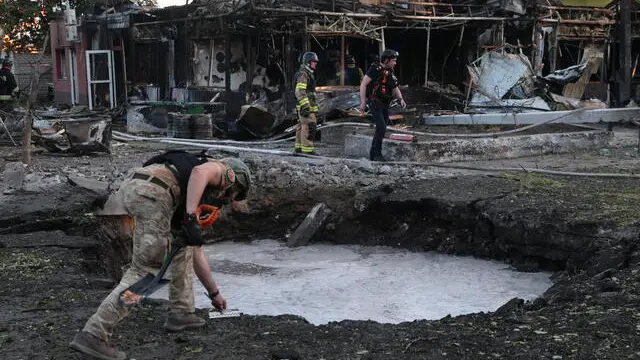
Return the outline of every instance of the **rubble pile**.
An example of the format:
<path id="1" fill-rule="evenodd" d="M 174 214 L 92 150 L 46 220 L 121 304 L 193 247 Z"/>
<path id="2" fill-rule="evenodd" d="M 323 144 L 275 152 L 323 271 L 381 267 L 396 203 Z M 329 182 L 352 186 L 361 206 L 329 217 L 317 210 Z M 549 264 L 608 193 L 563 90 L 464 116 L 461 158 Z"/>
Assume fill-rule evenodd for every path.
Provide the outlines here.
<path id="1" fill-rule="evenodd" d="M 504 52 L 504 49 L 488 52 L 467 67 L 469 74 L 469 92 L 470 96 L 467 100 L 467 112 L 477 113 L 555 111 L 588 108 L 596 109 L 609 107 L 599 99 L 581 100 L 590 77 L 597 70 L 601 63 L 603 51 L 601 47 L 592 46 L 585 49 L 581 63 L 568 68 L 555 71 L 543 77 L 536 76 L 529 59 L 520 52 Z M 561 91 L 562 95 L 553 92 Z"/>
<path id="2" fill-rule="evenodd" d="M 111 133 L 112 117 L 110 113 L 89 112 L 85 107 L 77 107 L 62 111 L 51 108 L 43 111 L 34 111 L 32 136 L 36 144 L 52 152 L 68 152 L 78 154 L 86 154 L 95 152 L 102 153 L 111 153 Z"/>

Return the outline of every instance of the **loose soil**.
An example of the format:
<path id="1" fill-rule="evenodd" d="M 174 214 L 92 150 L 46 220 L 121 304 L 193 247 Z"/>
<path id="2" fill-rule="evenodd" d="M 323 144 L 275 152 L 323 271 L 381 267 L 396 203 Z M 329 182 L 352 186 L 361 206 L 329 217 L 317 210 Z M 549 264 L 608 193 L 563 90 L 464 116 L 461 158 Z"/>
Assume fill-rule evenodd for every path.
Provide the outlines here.
<path id="1" fill-rule="evenodd" d="M 256 189 L 252 194 L 248 214 L 226 214 L 207 237 L 210 242 L 229 240 L 243 241 L 265 237 L 286 238 L 317 202 L 324 202 L 334 211 L 314 241 L 398 246 L 417 251 L 434 251 L 499 259 L 521 271 L 554 270 L 554 284 L 541 298 L 527 303 L 515 298 L 493 313 L 479 313 L 430 321 L 420 320 L 394 325 L 363 321 L 342 321 L 316 327 L 297 316 L 250 316 L 212 320 L 203 329 L 175 334 L 165 333 L 162 327 L 167 307 L 163 302 L 147 302 L 118 326 L 112 342 L 134 359 L 610 359 L 640 358 L 640 291 L 636 285 L 640 277 L 640 253 L 638 249 L 639 179 L 542 176 L 518 173 L 486 173 L 436 168 L 405 167 L 359 162 L 242 154 L 253 171 Z M 69 157 L 37 153 L 27 175 L 25 189 L 0 194 L 0 278 L 4 291 L 0 292 L 0 350 L 3 359 L 83 359 L 67 345 L 113 286 L 127 255 L 127 241 L 105 231 L 103 222 L 89 215 L 94 201 L 100 194 L 67 183 L 66 176 L 82 176 L 119 185 L 129 170 L 166 147 L 117 144 L 111 156 Z M 596 152 L 511 160 L 516 162 L 593 171 L 638 172 L 637 162 L 629 158 L 631 149 L 621 149 L 603 157 Z M 0 169 L 19 158 L 20 152 L 8 147 L 0 148 Z M 342 304 L 327 303 L 327 311 Z"/>

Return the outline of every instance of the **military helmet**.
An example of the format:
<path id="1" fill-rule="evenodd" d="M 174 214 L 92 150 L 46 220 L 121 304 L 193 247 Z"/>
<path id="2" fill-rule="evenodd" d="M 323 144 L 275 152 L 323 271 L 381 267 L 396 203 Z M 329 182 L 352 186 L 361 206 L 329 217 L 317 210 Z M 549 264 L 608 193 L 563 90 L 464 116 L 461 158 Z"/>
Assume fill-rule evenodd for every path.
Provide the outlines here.
<path id="1" fill-rule="evenodd" d="M 383 62 L 384 62 L 389 59 L 396 59 L 399 57 L 399 53 L 397 51 L 390 49 L 385 49 L 380 56 L 380 61 Z"/>
<path id="2" fill-rule="evenodd" d="M 3 58 L 0 65 L 3 67 L 11 67 L 13 64 L 11 60 L 8 57 L 4 57 L 6 58 Z"/>
<path id="3" fill-rule="evenodd" d="M 235 182 L 243 188 L 235 198 L 236 201 L 245 200 L 250 189 L 251 185 L 251 175 L 250 170 L 246 164 L 242 161 L 237 158 L 231 157 L 221 159 L 221 161 L 228 165 L 234 171 L 235 175 Z"/>
<path id="4" fill-rule="evenodd" d="M 346 64 L 349 65 L 354 65 L 356 63 L 355 60 L 354 56 L 349 54 L 350 55 L 346 55 Z"/>
<path id="5" fill-rule="evenodd" d="M 319 62 L 319 60 L 318 55 L 314 52 L 307 52 L 303 54 L 301 63 L 303 64 L 301 65 L 309 65 L 309 63 L 313 61 L 318 62 Z"/>

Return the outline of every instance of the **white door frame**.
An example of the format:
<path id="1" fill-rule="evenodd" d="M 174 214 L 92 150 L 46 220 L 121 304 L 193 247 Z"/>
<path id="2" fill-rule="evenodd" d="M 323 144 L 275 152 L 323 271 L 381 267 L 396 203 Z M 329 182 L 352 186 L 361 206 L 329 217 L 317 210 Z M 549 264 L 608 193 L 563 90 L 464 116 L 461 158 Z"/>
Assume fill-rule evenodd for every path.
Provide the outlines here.
<path id="1" fill-rule="evenodd" d="M 71 104 L 74 105 L 79 104 L 79 88 L 77 66 L 77 57 L 75 49 L 72 47 L 68 47 L 66 52 L 66 56 L 68 60 L 68 77 L 70 82 L 71 88 Z"/>
<path id="2" fill-rule="evenodd" d="M 115 90 L 114 75 L 113 52 L 112 50 L 86 50 L 86 66 L 88 89 L 88 98 L 89 110 L 93 110 L 93 89 L 92 85 L 97 84 L 109 84 L 110 106 L 111 109 L 115 108 Z M 103 54 L 107 54 L 108 75 L 108 79 L 92 80 L 92 68 L 94 64 L 93 59 L 93 55 L 100 55 Z"/>

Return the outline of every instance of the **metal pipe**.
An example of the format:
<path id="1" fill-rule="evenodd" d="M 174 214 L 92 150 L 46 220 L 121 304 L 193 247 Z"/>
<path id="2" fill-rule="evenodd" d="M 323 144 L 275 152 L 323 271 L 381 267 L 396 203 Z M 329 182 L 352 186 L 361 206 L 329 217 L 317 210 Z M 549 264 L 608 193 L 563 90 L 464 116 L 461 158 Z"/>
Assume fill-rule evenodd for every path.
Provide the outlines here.
<path id="1" fill-rule="evenodd" d="M 560 23 L 573 24 L 596 25 L 615 25 L 617 21 L 613 20 L 584 20 L 564 19 L 538 19 L 538 21 L 548 23 Z"/>
<path id="2" fill-rule="evenodd" d="M 426 87 L 428 84 L 428 74 L 429 66 L 430 50 L 431 30 L 431 21 L 428 22 L 429 25 L 427 31 L 426 51 L 425 64 L 425 79 L 424 86 Z"/>
<path id="3" fill-rule="evenodd" d="M 397 15 L 392 18 L 397 19 L 424 20 L 443 21 L 510 21 L 508 20 L 514 21 L 518 18 L 494 17 L 485 17 L 451 16 L 432 16 L 410 15 Z"/>
<path id="4" fill-rule="evenodd" d="M 306 10 L 286 9 L 282 9 L 262 7 L 256 7 L 255 10 L 258 11 L 266 12 L 283 13 L 319 15 L 330 16 L 346 17 L 361 18 L 380 18 L 384 16 L 382 14 L 366 13 L 345 13 L 324 11 Z"/>
<path id="5" fill-rule="evenodd" d="M 232 13 L 223 13 L 225 14 L 208 15 L 196 17 L 187 17 L 174 19 L 160 20 L 147 22 L 143 22 L 135 23 L 134 26 L 142 26 L 155 25 L 171 23 L 182 22 L 191 20 L 195 21 L 196 20 L 205 20 L 221 18 L 231 14 Z"/>
<path id="6" fill-rule="evenodd" d="M 341 36 L 341 48 L 340 69 L 340 85 L 344 87 L 345 81 L 345 55 L 346 51 L 345 36 Z"/>
<path id="7" fill-rule="evenodd" d="M 609 9 L 605 8 L 599 8 L 577 7 L 572 7 L 574 6 L 569 7 L 555 6 L 546 5 L 542 5 L 540 6 L 544 9 L 558 10 L 577 11 L 582 11 L 599 12 L 603 12 L 609 14 L 613 14 L 613 11 Z"/>

